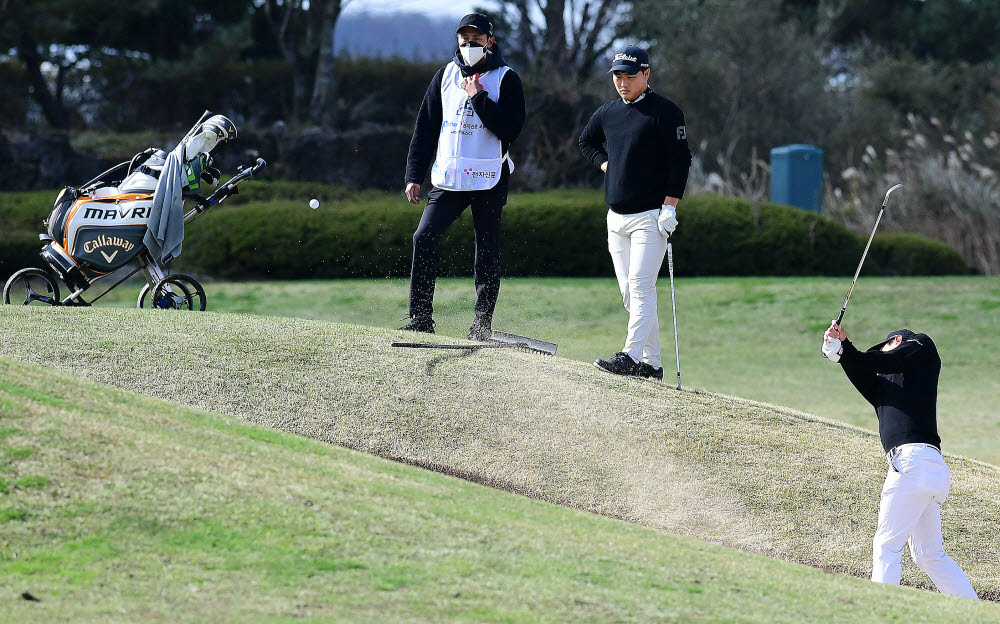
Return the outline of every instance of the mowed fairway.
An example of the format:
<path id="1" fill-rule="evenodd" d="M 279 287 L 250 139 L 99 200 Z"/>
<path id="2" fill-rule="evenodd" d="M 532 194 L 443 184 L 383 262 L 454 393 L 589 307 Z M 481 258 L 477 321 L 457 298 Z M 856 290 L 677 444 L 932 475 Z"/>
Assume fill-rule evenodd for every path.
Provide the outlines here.
<path id="1" fill-rule="evenodd" d="M 999 607 L 912 589 L 881 586 L 862 580 L 705 543 L 491 489 L 447 476 L 287 434 L 247 425 L 233 418 L 135 394 L 0 357 L 0 622 L 510 622 L 996 622 Z"/>
<path id="2" fill-rule="evenodd" d="M 676 282 L 682 378 L 685 385 L 785 406 L 874 430 L 878 426 L 872 410 L 849 384 L 841 370 L 818 355 L 822 333 L 839 311 L 851 280 L 843 278 L 680 278 Z M 1000 465 L 1000 278 L 989 277 L 943 278 L 875 278 L 862 276 L 845 318 L 845 328 L 860 349 L 882 340 L 888 331 L 905 326 L 935 339 L 943 361 L 939 402 L 939 426 L 945 450 Z M 559 355 L 588 362 L 609 355 L 622 347 L 627 319 L 614 279 L 508 279 L 503 282 L 494 328 L 543 338 L 559 344 Z M 208 283 L 209 310 L 289 316 L 396 328 L 405 322 L 408 286 L 405 280 L 348 280 L 344 281 Z M 438 333 L 454 336 L 467 334 L 475 292 L 471 278 L 439 280 L 436 299 Z M 669 282 L 661 278 L 659 306 L 666 384 L 675 381 Z M 133 305 L 137 287 L 123 287 L 112 305 Z"/>

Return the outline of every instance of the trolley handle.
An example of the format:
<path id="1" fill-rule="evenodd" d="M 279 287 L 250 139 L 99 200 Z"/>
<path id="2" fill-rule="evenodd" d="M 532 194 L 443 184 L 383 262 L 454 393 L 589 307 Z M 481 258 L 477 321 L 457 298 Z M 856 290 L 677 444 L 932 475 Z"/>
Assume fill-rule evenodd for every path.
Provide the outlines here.
<path id="1" fill-rule="evenodd" d="M 223 184 L 210 196 L 206 198 L 199 196 L 191 196 L 198 204 L 184 216 L 184 222 L 186 223 L 196 218 L 213 206 L 220 203 L 230 196 L 238 193 L 237 186 L 242 182 L 252 177 L 267 165 L 266 160 L 257 157 L 256 163 L 251 167 L 247 168 L 241 166 L 235 176 Z"/>

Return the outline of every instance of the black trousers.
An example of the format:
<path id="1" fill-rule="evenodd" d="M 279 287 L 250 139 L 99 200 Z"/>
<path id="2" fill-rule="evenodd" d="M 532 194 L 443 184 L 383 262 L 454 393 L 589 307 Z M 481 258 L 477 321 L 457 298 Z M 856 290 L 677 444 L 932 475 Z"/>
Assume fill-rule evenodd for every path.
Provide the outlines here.
<path id="1" fill-rule="evenodd" d="M 475 253 L 474 278 L 477 295 L 474 311 L 477 319 L 491 319 L 496 305 L 500 286 L 500 246 L 502 210 L 507 200 L 507 183 L 505 174 L 494 189 L 479 191 L 448 191 L 436 187 L 429 192 L 429 199 L 413 238 L 413 257 L 411 271 L 409 312 L 412 318 L 422 317 L 431 318 L 433 311 L 433 298 L 437 273 L 437 249 L 443 234 L 467 207 L 471 205 L 475 236 Z"/>

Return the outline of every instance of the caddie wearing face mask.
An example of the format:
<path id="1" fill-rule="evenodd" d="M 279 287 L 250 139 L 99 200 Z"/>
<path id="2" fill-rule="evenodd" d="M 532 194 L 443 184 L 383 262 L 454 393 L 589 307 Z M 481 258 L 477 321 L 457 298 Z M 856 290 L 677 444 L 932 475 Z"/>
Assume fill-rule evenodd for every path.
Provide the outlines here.
<path id="1" fill-rule="evenodd" d="M 435 253 L 443 233 L 467 207 L 471 205 L 476 241 L 475 271 L 474 277 L 477 294 L 469 339 L 488 340 L 492 335 L 492 319 L 500 288 L 500 230 L 502 210 L 507 200 L 508 179 L 515 166 L 509 156 L 510 145 L 520 133 L 525 119 L 524 95 L 520 78 L 503 60 L 488 16 L 474 13 L 463 17 L 456 32 L 458 45 L 453 60 L 435 74 L 426 93 L 417 117 L 408 155 L 405 178 L 405 197 L 413 204 L 420 204 L 421 186 L 429 168 L 432 186 L 422 217 L 413 236 L 413 255 L 410 286 L 409 323 L 400 329 L 433 333 L 434 326 L 432 306 L 436 277 Z"/>

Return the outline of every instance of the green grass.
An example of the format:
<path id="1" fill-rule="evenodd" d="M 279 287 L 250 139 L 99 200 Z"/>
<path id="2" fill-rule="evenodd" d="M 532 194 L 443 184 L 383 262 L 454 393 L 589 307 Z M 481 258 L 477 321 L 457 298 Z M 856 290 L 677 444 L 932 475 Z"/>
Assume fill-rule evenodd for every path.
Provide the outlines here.
<path id="1" fill-rule="evenodd" d="M 0 415 L 19 429 L 4 442 L 34 446 L 38 453 L 12 463 L 16 473 L 48 475 L 35 487 L 14 487 L 0 497 L 0 597 L 4 602 L 2 621 L 15 621 L 418 622 L 771 622 L 996 621 L 998 606 L 886 586 L 705 543 L 487 488 L 454 478 L 282 433 L 253 427 L 227 417 L 133 394 L 12 360 L 0 359 Z M 59 397 L 70 409 L 32 399 L 32 392 L 10 393 L 11 386 Z M 19 599 L 27 591 L 40 602 Z"/>
<path id="2" fill-rule="evenodd" d="M 691 537 L 863 577 L 868 575 L 878 495 L 885 472 L 876 435 L 868 431 L 790 410 L 691 389 L 678 393 L 668 385 L 622 379 L 599 373 L 588 364 L 512 351 L 469 353 L 395 350 L 389 344 L 400 332 L 308 320 L 211 313 L 198 314 L 107 309 L 54 309 L 6 307 L 0 309 L 0 328 L 11 339 L 0 344 L 0 355 L 17 357 L 113 385 L 442 472 L 531 497 Z M 953 477 L 951 496 L 942 511 L 947 548 L 984 595 L 1000 598 L 1000 556 L 997 552 L 1000 478 L 997 467 L 948 455 Z M 39 386 L 8 380 L 0 397 L 0 410 L 12 399 L 72 414 L 71 393 L 51 392 L 49 400 L 38 400 Z M 244 436 L 255 445 L 244 453 L 207 452 L 228 462 L 244 459 L 256 465 L 264 455 L 256 449 L 278 447 L 282 435 L 271 431 Z M 87 469 L 113 479 L 117 471 L 81 449 Z M 903 578 L 909 585 L 928 586 L 929 580 L 907 560 Z M 59 482 L 56 476 L 30 463 L 7 481 L 35 474 Z M 46 452 L 51 442 L 27 447 L 17 434 L 6 438 L 7 446 Z M 181 454 L 201 457 L 201 441 L 173 446 Z M 188 486 L 212 494 L 217 486 L 193 477 Z M 271 488 L 268 477 L 238 478 L 256 488 Z M 209 468 L 206 480 L 221 476 L 227 469 Z M 102 426 L 92 430 L 99 444 L 107 434 Z M 183 482 L 188 470 L 165 469 Z M 379 580 L 386 588 L 399 583 L 399 576 Z M 29 425 L 19 420 L 2 425 L 23 430 Z M 632 616 L 604 614 L 595 619 L 628 619 Z M 126 443 L 143 455 L 141 439 Z M 61 430 L 51 423 L 41 423 L 46 432 Z M 28 504 L 11 512 L 32 514 Z M 109 348 L 92 349 L 103 340 Z"/>
<path id="3" fill-rule="evenodd" d="M 681 365 L 684 384 L 788 407 L 872 429 L 877 426 L 872 409 L 852 388 L 840 370 L 819 356 L 821 334 L 838 312 L 850 280 L 839 278 L 684 278 L 676 281 Z M 938 410 L 939 426 L 945 449 L 1000 466 L 1000 380 L 1000 348 L 995 337 L 1000 321 L 1000 278 L 863 278 L 855 291 L 844 325 L 861 348 L 881 340 L 889 330 L 904 326 L 927 333 L 936 340 L 943 362 Z M 503 283 L 494 327 L 558 342 L 560 356 L 590 362 L 622 348 L 627 320 L 614 279 L 509 279 Z M 298 317 L 397 328 L 405 322 L 408 283 L 404 280 L 345 280 L 300 282 L 207 283 L 210 310 Z M 467 334 L 475 293 L 471 279 L 448 279 L 440 280 L 435 302 L 439 333 L 456 336 Z M 659 312 L 664 365 L 667 378 L 674 378 L 673 337 L 668 280 L 660 280 Z M 119 287 L 112 305 L 133 305 L 139 287 Z"/>

